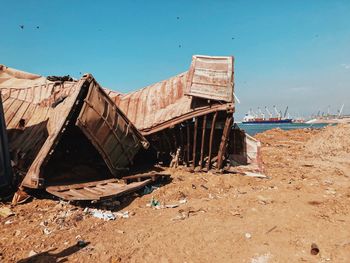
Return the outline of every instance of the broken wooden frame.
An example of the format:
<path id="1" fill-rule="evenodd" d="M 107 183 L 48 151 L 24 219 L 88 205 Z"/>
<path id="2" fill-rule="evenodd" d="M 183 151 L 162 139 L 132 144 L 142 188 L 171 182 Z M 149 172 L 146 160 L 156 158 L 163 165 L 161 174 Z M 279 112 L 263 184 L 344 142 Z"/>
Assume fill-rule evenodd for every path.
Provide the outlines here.
<path id="1" fill-rule="evenodd" d="M 98 84 L 90 74 L 84 75 L 79 81 L 53 82 L 40 76 L 18 71 L 1 66 L 0 75 L 0 85 L 1 93 L 4 103 L 4 113 L 8 131 L 10 153 L 18 183 L 21 187 L 35 189 L 48 187 L 59 196 L 59 191 L 53 191 L 55 187 L 59 189 L 72 187 L 72 194 L 77 185 L 86 183 L 100 185 L 102 180 L 110 179 L 119 176 L 132 165 L 135 154 L 142 148 L 147 148 L 149 144 L 146 140 Z M 102 191 L 100 186 L 94 193 L 100 192 L 100 196 L 111 195 L 111 188 L 117 194 L 121 194 L 121 189 L 113 187 Z M 76 199 L 82 200 L 82 192 L 77 191 Z M 90 199 L 91 194 L 86 194 L 86 198 Z"/>
<path id="2" fill-rule="evenodd" d="M 232 124 L 233 120 L 232 111 L 221 111 L 199 116 L 175 125 L 171 127 L 145 137 L 150 141 L 152 147 L 156 150 L 157 154 L 158 160 L 165 165 L 169 164 L 171 160 L 171 153 L 175 153 L 180 147 L 180 162 L 178 163 L 189 167 L 193 170 L 198 170 L 207 171 L 213 168 L 220 170 L 227 164 L 229 155 L 233 153 L 233 149 L 239 149 L 243 151 L 245 149 L 237 147 L 233 138 L 237 133 L 238 127 L 234 128 Z M 244 144 L 236 139 L 236 144 Z M 243 156 L 243 152 L 239 153 Z"/>

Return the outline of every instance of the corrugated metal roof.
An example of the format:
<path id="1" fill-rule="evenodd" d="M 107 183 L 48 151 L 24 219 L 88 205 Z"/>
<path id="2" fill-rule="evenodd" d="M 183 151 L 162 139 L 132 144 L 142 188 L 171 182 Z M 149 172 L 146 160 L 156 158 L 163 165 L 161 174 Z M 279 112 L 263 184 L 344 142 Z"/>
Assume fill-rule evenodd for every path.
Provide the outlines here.
<path id="1" fill-rule="evenodd" d="M 134 92 L 124 95 L 112 92 L 110 92 L 110 96 L 120 108 L 141 132 L 145 135 L 161 130 L 175 124 L 194 117 L 212 112 L 229 108 L 233 108 L 233 57 L 220 57 L 194 56 L 190 71 L 178 75 L 157 83 L 151 85 Z M 200 67 L 209 73 L 206 78 L 199 79 L 200 72 Z M 217 85 L 212 86 L 217 82 L 220 84 L 221 92 L 221 96 L 217 91 Z M 193 97 L 205 97 L 211 100 L 197 99 Z M 206 61 L 205 65 L 200 63 L 203 59 Z M 224 101 L 219 99 L 219 95 Z M 206 94 L 203 90 L 207 90 Z"/>
<path id="2" fill-rule="evenodd" d="M 41 172 L 50 159 L 57 145 L 71 123 L 78 126 L 96 148 L 109 168 L 112 174 L 116 174 L 119 169 L 130 164 L 134 156 L 141 147 L 147 147 L 148 143 L 145 139 L 97 83 L 91 75 L 85 75 L 79 81 L 63 82 L 52 82 L 43 77 L 15 70 L 2 66 L 0 70 L 0 89 L 2 93 L 4 111 L 9 137 L 10 150 L 18 162 L 17 166 L 27 174 L 22 182 L 24 186 L 36 188 L 41 186 L 39 182 L 45 175 Z"/>

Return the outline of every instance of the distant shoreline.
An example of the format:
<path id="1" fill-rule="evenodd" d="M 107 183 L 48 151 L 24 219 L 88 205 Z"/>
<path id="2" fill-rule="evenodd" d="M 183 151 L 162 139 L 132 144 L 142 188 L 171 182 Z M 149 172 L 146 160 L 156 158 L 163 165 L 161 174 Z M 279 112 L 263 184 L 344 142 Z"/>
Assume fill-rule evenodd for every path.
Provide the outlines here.
<path id="1" fill-rule="evenodd" d="M 307 122 L 310 124 L 337 124 L 350 123 L 350 116 L 349 118 L 333 119 L 317 119 L 311 122 Z"/>

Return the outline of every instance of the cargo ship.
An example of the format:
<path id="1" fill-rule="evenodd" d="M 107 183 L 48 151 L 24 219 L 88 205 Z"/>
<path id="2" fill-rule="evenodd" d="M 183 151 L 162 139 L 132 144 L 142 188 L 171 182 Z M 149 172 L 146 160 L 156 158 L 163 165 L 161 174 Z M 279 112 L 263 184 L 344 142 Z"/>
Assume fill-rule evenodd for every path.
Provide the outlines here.
<path id="1" fill-rule="evenodd" d="M 292 123 L 293 119 L 285 116 L 287 116 L 288 106 L 287 106 L 282 118 L 282 112 L 277 110 L 276 106 L 273 106 L 276 116 L 272 116 L 274 115 L 269 111 L 267 107 L 264 108 L 269 116 L 268 118 L 265 117 L 265 113 L 262 112 L 260 108 L 258 108 L 258 113 L 255 113 L 251 108 L 249 111 L 245 116 L 242 121 L 242 123 L 247 124 L 269 124 L 288 123 Z"/>

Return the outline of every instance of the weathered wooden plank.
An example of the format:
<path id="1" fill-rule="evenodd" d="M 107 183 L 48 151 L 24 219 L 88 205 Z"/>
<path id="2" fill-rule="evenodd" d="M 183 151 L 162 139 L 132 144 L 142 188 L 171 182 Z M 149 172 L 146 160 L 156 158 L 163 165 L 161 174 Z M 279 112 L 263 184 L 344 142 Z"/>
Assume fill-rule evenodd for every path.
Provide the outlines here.
<path id="1" fill-rule="evenodd" d="M 198 117 L 196 117 L 195 120 L 194 128 L 193 145 L 193 156 L 192 169 L 194 169 L 196 165 L 196 148 L 197 138 L 198 122 Z"/>
<path id="2" fill-rule="evenodd" d="M 208 155 L 207 170 L 209 171 L 211 167 L 212 150 L 212 146 L 214 133 L 215 131 L 215 127 L 217 116 L 218 113 L 216 111 L 213 116 L 212 122 L 211 125 L 211 129 L 209 143 L 209 151 Z"/>
<path id="3" fill-rule="evenodd" d="M 229 114 L 226 119 L 221 140 L 217 157 L 217 169 L 221 169 L 223 164 L 223 157 L 225 154 L 227 146 L 227 141 L 229 134 L 231 130 L 232 122 L 233 119 L 232 114 Z"/>
<path id="4" fill-rule="evenodd" d="M 207 119 L 207 115 L 204 115 L 203 119 L 202 134 L 201 147 L 200 162 L 200 166 L 201 170 L 203 168 L 204 156 L 204 147 L 205 143 L 206 127 Z"/>

